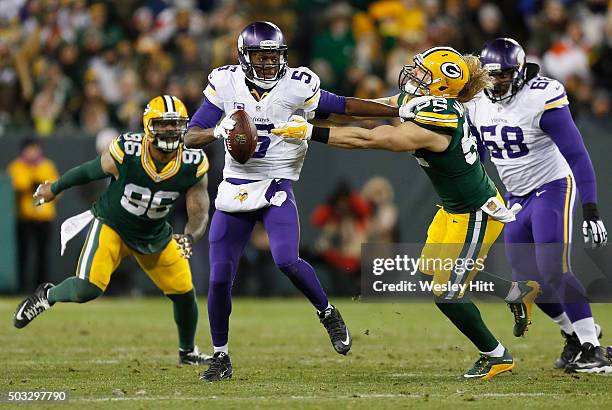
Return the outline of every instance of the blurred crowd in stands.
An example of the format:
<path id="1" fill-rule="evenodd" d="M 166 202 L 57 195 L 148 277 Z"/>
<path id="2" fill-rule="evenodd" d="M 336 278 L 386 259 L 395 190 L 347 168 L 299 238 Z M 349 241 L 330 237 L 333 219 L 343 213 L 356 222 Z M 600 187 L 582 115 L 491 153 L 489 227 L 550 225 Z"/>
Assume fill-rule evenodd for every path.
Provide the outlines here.
<path id="1" fill-rule="evenodd" d="M 410 63 L 415 53 L 434 45 L 450 45 L 463 52 L 478 53 L 487 40 L 499 36 L 511 36 L 524 44 L 530 60 L 541 64 L 543 73 L 558 79 L 566 85 L 575 116 L 589 125 L 608 124 L 612 83 L 612 15 L 608 0 L 531 0 L 509 1 L 457 0 L 356 0 L 348 2 L 325 0 L 109 0 L 1 0 L 0 5 L 0 136 L 11 133 L 30 134 L 33 128 L 38 136 L 72 134 L 95 135 L 105 129 L 140 130 L 143 103 L 162 92 L 180 96 L 193 114 L 199 103 L 208 72 L 214 67 L 237 62 L 236 39 L 239 32 L 250 20 L 261 19 L 273 21 L 281 27 L 290 42 L 290 65 L 307 65 L 320 75 L 324 88 L 345 95 L 375 97 L 396 93 L 397 75 L 403 64 Z"/>

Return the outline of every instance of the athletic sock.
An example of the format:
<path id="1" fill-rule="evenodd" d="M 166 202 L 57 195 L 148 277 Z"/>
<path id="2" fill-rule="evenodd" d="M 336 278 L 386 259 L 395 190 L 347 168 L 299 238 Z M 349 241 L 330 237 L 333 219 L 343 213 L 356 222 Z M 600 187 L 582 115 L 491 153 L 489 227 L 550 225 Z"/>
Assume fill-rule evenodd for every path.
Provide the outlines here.
<path id="1" fill-rule="evenodd" d="M 68 302 L 83 303 L 99 297 L 104 291 L 86 280 L 73 276 L 66 279 L 57 285 L 48 290 L 47 295 L 48 300 L 52 304 L 56 302 Z"/>
<path id="2" fill-rule="evenodd" d="M 556 317 L 551 318 L 553 321 L 559 325 L 562 331 L 569 335 L 571 335 L 574 333 L 574 329 L 571 322 L 569 318 L 565 312 L 562 313 L 562 314 Z"/>
<path id="3" fill-rule="evenodd" d="M 487 352 L 485 352 L 481 351 L 480 353 L 487 356 L 494 357 L 502 357 L 504 353 L 505 349 L 505 347 L 500 343 L 498 343 L 497 347 L 491 351 Z"/>
<path id="4" fill-rule="evenodd" d="M 198 311 L 197 300 L 195 294 L 195 290 L 192 290 L 184 294 L 172 294 L 166 295 L 173 301 L 173 307 L 174 319 L 177 327 L 179 342 L 179 349 L 186 351 L 193 350 L 195 345 L 195 335 L 197 327 L 198 317 Z"/>
<path id="5" fill-rule="evenodd" d="M 499 344 L 498 340 L 492 334 L 482 319 L 479 310 L 472 302 L 463 300 L 462 302 L 436 302 L 436 306 L 442 311 L 465 336 L 469 338 L 479 351 L 484 351 L 489 352 L 495 350 Z"/>
<path id="6" fill-rule="evenodd" d="M 492 289 L 494 295 L 502 299 L 506 299 L 508 296 L 513 286 L 514 282 L 510 280 L 505 279 L 498 276 L 485 271 L 481 270 L 476 275 L 473 281 L 476 280 L 493 284 Z"/>
<path id="7" fill-rule="evenodd" d="M 214 353 L 221 352 L 228 354 L 228 345 L 227 343 L 224 345 L 219 347 L 215 346 L 213 346 Z"/>
<path id="8" fill-rule="evenodd" d="M 590 343 L 594 346 L 600 346 L 599 342 L 596 328 L 592 317 L 588 317 L 577 321 L 572 323 L 573 328 L 581 344 Z"/>

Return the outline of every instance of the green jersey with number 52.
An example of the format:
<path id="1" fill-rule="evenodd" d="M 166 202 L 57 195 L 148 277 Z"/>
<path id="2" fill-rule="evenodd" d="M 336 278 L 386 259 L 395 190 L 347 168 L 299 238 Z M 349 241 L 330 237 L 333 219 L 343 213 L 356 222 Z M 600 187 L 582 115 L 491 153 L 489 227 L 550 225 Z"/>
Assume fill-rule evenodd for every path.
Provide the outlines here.
<path id="1" fill-rule="evenodd" d="M 118 169 L 118 178 L 112 180 L 108 188 L 93 205 L 92 211 L 97 218 L 117 231 L 126 244 L 134 250 L 142 254 L 150 254 L 162 251 L 171 239 L 172 229 L 167 219 L 177 199 L 202 178 L 209 166 L 207 157 L 202 150 L 187 149 L 181 144 L 178 149 L 176 158 L 168 163 L 160 170 L 150 154 L 149 148 L 150 142 L 143 134 L 127 133 L 119 136 L 110 144 L 109 149 Z"/>
<path id="2" fill-rule="evenodd" d="M 470 132 L 464 107 L 460 102 L 452 98 L 437 97 L 417 105 L 414 110 L 415 118 L 411 121 L 422 127 L 440 133 L 448 134 L 452 137 L 450 144 L 444 152 L 434 152 L 423 149 L 416 150 L 413 154 L 430 179 L 436 191 L 440 197 L 445 210 L 452 213 L 467 213 L 479 208 L 490 198 L 496 195 L 497 189 L 480 162 L 476 144 L 476 139 Z M 406 94 L 402 93 L 399 98 L 399 105 L 403 104 L 406 98 Z"/>

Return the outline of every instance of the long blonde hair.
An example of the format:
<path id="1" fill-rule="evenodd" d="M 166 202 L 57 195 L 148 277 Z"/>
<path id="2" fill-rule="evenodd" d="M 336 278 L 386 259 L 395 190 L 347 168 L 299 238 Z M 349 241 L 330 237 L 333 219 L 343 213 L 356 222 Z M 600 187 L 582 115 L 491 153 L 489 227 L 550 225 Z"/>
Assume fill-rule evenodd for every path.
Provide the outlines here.
<path id="1" fill-rule="evenodd" d="M 487 88 L 491 88 L 493 85 L 492 79 L 485 68 L 483 68 L 478 57 L 470 54 L 462 56 L 468 67 L 470 75 L 469 81 L 465 85 L 460 92 L 457 98 L 462 103 L 467 102 L 474 98 L 479 92 Z"/>

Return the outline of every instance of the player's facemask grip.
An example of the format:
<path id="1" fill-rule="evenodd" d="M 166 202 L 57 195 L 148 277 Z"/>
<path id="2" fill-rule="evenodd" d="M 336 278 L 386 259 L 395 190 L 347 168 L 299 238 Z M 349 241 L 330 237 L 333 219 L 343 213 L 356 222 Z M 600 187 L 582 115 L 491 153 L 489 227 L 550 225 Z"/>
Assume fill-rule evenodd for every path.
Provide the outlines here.
<path id="1" fill-rule="evenodd" d="M 184 134 L 186 133 L 189 119 L 185 118 L 155 118 L 150 120 L 149 127 L 150 135 L 153 139 L 152 143 L 161 151 L 166 152 L 172 152 L 176 151 L 183 140 Z"/>

